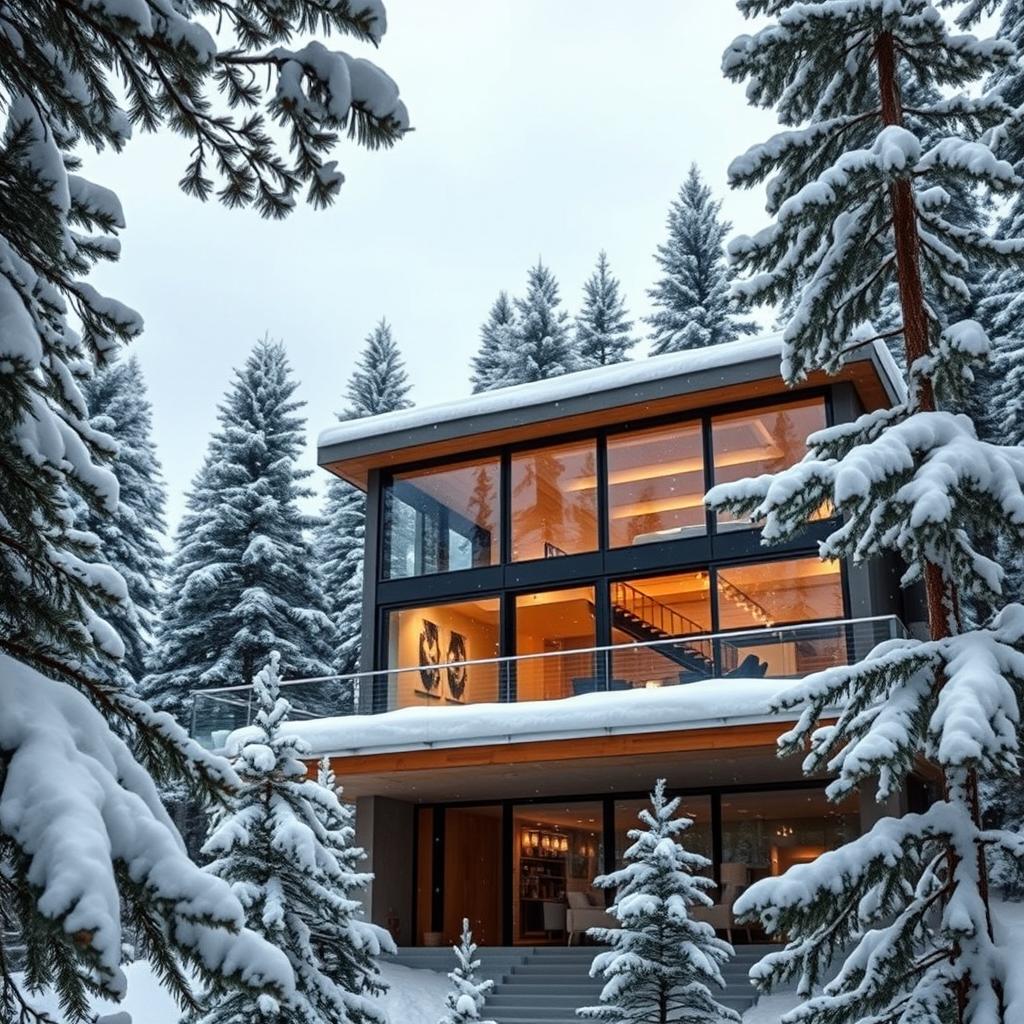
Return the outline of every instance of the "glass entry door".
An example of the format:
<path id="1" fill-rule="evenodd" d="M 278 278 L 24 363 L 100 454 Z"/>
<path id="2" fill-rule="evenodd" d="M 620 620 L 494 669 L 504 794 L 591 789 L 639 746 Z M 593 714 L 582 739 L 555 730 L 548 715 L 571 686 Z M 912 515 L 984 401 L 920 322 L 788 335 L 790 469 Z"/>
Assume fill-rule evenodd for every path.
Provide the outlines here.
<path id="1" fill-rule="evenodd" d="M 513 816 L 513 943 L 526 945 L 565 944 L 571 931 L 581 934 L 586 928 L 599 923 L 596 919 L 605 906 L 604 895 L 591 884 L 594 877 L 603 871 L 603 816 L 601 802 L 584 803 L 516 805 Z"/>

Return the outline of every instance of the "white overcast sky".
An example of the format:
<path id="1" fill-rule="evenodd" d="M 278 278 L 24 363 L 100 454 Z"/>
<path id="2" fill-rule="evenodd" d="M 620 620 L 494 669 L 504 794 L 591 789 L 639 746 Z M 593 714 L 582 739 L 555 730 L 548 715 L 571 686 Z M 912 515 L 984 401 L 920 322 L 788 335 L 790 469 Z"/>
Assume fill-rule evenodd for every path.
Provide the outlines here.
<path id="1" fill-rule="evenodd" d="M 96 274 L 96 285 L 142 312 L 147 328 L 135 345 L 146 373 L 155 415 L 155 437 L 167 480 L 171 526 L 180 518 L 185 490 L 203 457 L 219 399 L 255 340 L 266 332 L 286 342 L 308 418 L 306 464 L 315 468 L 315 437 L 343 405 L 342 392 L 367 333 L 382 315 L 389 319 L 408 363 L 416 403 L 431 403 L 467 394 L 468 360 L 477 347 L 479 327 L 499 289 L 522 293 L 527 269 L 540 255 L 554 271 L 571 314 L 599 249 L 606 248 L 635 319 L 647 312 L 646 290 L 656 273 L 652 252 L 663 236 L 666 210 L 692 160 L 699 164 L 738 231 L 751 232 L 766 223 L 759 193 L 727 193 L 725 174 L 729 159 L 776 130 L 771 114 L 747 107 L 742 88 L 721 78 L 720 54 L 733 37 L 748 28 L 729 0 L 651 0 L 634 6 L 603 0 L 388 0 L 389 29 L 378 51 L 348 40 L 337 45 L 375 60 L 398 82 L 416 130 L 391 151 L 368 153 L 346 141 L 337 156 L 348 179 L 335 206 L 324 212 L 301 208 L 282 224 L 265 221 L 252 211 L 230 211 L 183 196 L 177 188 L 189 147 L 179 136 L 138 136 L 121 155 L 87 156 L 86 173 L 119 193 L 126 213 L 122 261 Z"/>

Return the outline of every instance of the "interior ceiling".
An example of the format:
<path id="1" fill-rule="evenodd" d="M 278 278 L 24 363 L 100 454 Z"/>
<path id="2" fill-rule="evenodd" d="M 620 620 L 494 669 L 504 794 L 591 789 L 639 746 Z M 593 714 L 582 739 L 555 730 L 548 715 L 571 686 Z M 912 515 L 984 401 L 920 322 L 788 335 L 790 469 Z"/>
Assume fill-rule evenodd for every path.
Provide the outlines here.
<path id="1" fill-rule="evenodd" d="M 345 797 L 384 796 L 416 803 L 453 802 L 581 795 L 649 792 L 656 778 L 665 777 L 670 787 L 691 789 L 707 786 L 750 785 L 801 780 L 800 758 L 778 760 L 774 746 L 766 747 L 619 757 L 593 757 L 553 763 L 461 767 L 362 775 L 345 775 L 343 758 L 337 765 L 338 781 L 344 787 Z"/>

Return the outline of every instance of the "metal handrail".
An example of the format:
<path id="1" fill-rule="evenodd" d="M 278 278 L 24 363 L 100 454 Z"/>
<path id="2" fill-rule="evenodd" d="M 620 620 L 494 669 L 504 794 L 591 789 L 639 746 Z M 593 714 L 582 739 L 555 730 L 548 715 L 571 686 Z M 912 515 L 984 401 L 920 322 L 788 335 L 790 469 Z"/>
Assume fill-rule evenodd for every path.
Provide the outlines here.
<path id="1" fill-rule="evenodd" d="M 582 648 L 451 662 L 442 662 L 423 665 L 400 666 L 362 672 L 307 677 L 280 681 L 282 686 L 331 681 L 358 680 L 424 670 L 459 669 L 481 665 L 498 665 L 550 658 L 564 658 L 568 656 L 677 645 L 680 637 L 650 641 L 636 641 L 629 643 L 604 645 Z M 788 625 L 778 625 L 684 636 L 687 643 L 712 642 L 728 643 L 745 635 L 808 631 L 833 626 L 851 627 L 874 622 L 893 622 L 898 624 L 906 636 L 906 628 L 897 615 L 878 615 L 851 619 L 833 619 Z M 209 695 L 251 690 L 252 683 L 221 687 L 190 689 L 191 694 Z"/>

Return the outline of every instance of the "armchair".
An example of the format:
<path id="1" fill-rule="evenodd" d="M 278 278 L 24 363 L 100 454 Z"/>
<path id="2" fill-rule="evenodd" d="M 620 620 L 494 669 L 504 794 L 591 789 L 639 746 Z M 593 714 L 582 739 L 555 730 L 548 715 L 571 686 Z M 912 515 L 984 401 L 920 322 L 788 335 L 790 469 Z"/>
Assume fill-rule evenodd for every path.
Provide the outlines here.
<path id="1" fill-rule="evenodd" d="M 691 918 L 708 923 L 717 931 L 726 933 L 727 940 L 731 943 L 733 931 L 737 926 L 733 912 L 733 904 L 749 883 L 749 868 L 745 863 L 733 862 L 725 862 L 720 865 L 719 900 L 712 907 L 693 907 L 690 912 Z M 744 925 L 748 942 L 752 940 L 749 925 Z"/>
<path id="2" fill-rule="evenodd" d="M 566 915 L 566 930 L 568 934 L 568 945 L 574 945 L 574 938 L 583 935 L 590 927 L 617 928 L 619 923 L 609 914 L 605 908 L 594 904 L 589 893 L 582 891 L 571 891 L 566 894 L 568 903 Z"/>

